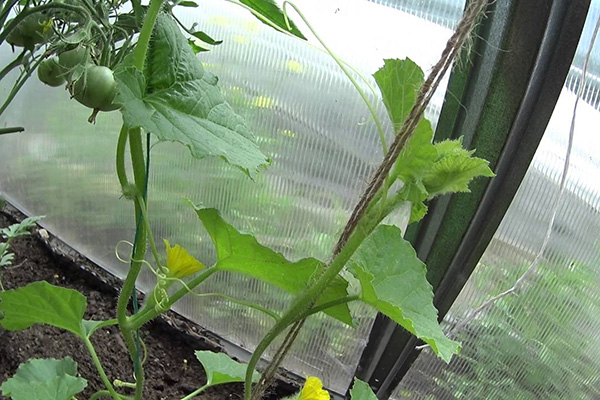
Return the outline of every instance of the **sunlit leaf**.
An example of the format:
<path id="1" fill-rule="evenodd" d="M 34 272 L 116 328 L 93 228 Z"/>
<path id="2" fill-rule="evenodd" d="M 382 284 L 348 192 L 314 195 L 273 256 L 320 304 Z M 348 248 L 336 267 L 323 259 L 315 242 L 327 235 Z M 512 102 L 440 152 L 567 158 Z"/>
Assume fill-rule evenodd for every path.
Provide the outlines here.
<path id="1" fill-rule="evenodd" d="M 433 144 L 433 131 L 429 122 L 422 118 L 411 136 L 406 142 L 392 170 L 392 174 L 402 180 L 405 184 L 401 198 L 412 203 L 410 223 L 423 219 L 427 211 L 425 200 L 448 193 L 457 192 L 468 192 L 468 185 L 473 178 L 480 176 L 490 177 L 494 176 L 488 165 L 487 161 L 472 157 L 473 151 L 462 148 L 462 138 L 455 140 L 448 140 Z M 384 61 L 384 66 L 373 75 L 381 91 L 383 100 L 391 120 L 397 130 L 405 121 L 416 101 L 420 87 L 423 83 L 424 75 L 419 66 L 409 59 L 389 59 Z"/>
<path id="2" fill-rule="evenodd" d="M 196 351 L 195 355 L 202 365 L 206 373 L 207 379 L 207 385 L 213 385 L 236 382 L 244 382 L 247 366 L 232 359 L 224 353 L 217 353 L 209 351 Z M 259 380 L 260 375 L 257 371 L 253 371 L 253 381 L 255 382 Z"/>
<path id="3" fill-rule="evenodd" d="M 200 31 L 199 31 L 192 33 L 193 36 L 208 44 L 213 45 L 218 45 L 222 43 L 224 41 L 220 40 L 216 40 L 214 39 L 204 32 Z"/>
<path id="4" fill-rule="evenodd" d="M 290 32 L 299 38 L 306 39 L 294 23 L 290 19 L 289 21 L 291 29 L 288 29 L 283 12 L 274 0 L 240 0 L 240 2 L 256 11 L 266 18 L 274 24 L 283 29 Z"/>
<path id="5" fill-rule="evenodd" d="M 295 262 L 288 261 L 282 254 L 274 251 L 260 244 L 252 235 L 241 233 L 222 218 L 217 210 L 212 208 L 199 208 L 194 206 L 196 212 L 210 236 L 216 248 L 218 261 L 216 265 L 218 269 L 244 274 L 276 286 L 292 294 L 296 294 L 307 288 L 317 271 L 325 266 L 322 262 L 313 258 L 305 258 Z M 347 296 L 348 283 L 339 275 L 319 299 L 319 303 L 329 302 Z M 352 318 L 346 304 L 330 308 L 323 312 L 347 324 L 352 325 Z"/>
<path id="6" fill-rule="evenodd" d="M 75 290 L 54 286 L 44 281 L 40 281 L 15 289 L 0 292 L 0 311 L 4 312 L 4 318 L 0 320 L 0 325 L 5 329 L 11 331 L 26 329 L 36 324 L 46 324 L 67 330 L 79 336 L 83 335 L 81 324 L 87 304 L 85 296 Z"/>
<path id="7" fill-rule="evenodd" d="M 361 283 L 361 299 L 392 319 L 413 334 L 426 342 L 446 363 L 459 351 L 460 345 L 445 337 L 437 321 L 437 311 L 433 304 L 433 290 L 426 278 L 426 267 L 418 258 L 410 243 L 403 239 L 401 230 L 396 226 L 380 225 L 361 245 L 349 262 L 349 269 Z"/>
<path id="8" fill-rule="evenodd" d="M 424 80 L 424 76 L 423 72 L 419 66 L 411 60 L 407 58 L 402 60 L 398 59 L 388 59 L 384 60 L 384 66 L 377 71 L 373 75 L 381 91 L 383 100 L 391 120 L 396 128 L 402 125 L 409 114 L 411 109 L 415 103 L 419 89 Z"/>
<path id="9" fill-rule="evenodd" d="M 61 360 L 53 359 L 33 359 L 20 365 L 15 375 L 3 383 L 0 387 L 4 396 L 17 400 L 70 400 L 78 393 L 85 389 L 87 385 L 87 380 L 77 376 L 77 363 L 67 356 Z"/>
<path id="10" fill-rule="evenodd" d="M 125 125 L 130 128 L 142 127 L 145 131 L 155 134 L 160 141 L 170 141 L 179 142 L 188 147 L 195 158 L 203 158 L 209 156 L 219 157 L 240 168 L 251 176 L 255 176 L 261 166 L 266 166 L 269 160 L 261 153 L 244 121 L 225 101 L 217 85 L 217 77 L 206 71 L 176 24 L 167 14 L 160 14 L 158 18 L 147 56 L 144 74 L 126 62 L 114 73 L 120 90 L 115 102 L 123 104 L 121 111 Z"/>
<path id="11" fill-rule="evenodd" d="M 202 47 L 197 44 L 196 41 L 192 40 L 193 39 L 188 39 L 188 43 L 189 45 L 192 49 L 195 55 L 196 54 L 203 52 L 206 52 L 210 50 Z"/>

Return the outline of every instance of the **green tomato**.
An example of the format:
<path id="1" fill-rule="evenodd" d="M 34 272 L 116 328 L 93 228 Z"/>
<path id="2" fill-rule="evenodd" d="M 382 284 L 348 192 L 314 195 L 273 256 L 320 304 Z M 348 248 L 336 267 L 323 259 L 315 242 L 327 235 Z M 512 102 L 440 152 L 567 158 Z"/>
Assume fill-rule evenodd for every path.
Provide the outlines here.
<path id="1" fill-rule="evenodd" d="M 38 12 L 28 16 L 19 23 L 9 34 L 6 39 L 8 43 L 14 46 L 32 49 L 37 44 L 45 42 L 53 35 L 52 24 L 52 19 L 46 15 Z M 6 26 L 13 20 L 10 20 L 4 25 Z"/>
<path id="2" fill-rule="evenodd" d="M 47 85 L 54 87 L 57 87 L 61 85 L 65 82 L 64 72 L 58 62 L 58 58 L 55 56 L 41 62 L 38 68 L 37 72 L 39 80 Z"/>
<path id="3" fill-rule="evenodd" d="M 72 91 L 73 97 L 80 103 L 92 109 L 103 111 L 111 111 L 120 108 L 113 103 L 117 93 L 117 85 L 112 71 L 107 67 L 102 66 L 90 65 L 86 69 L 82 76 L 74 83 Z"/>
<path id="4" fill-rule="evenodd" d="M 78 46 L 70 50 L 65 51 L 59 54 L 58 59 L 59 65 L 63 68 L 67 75 L 70 81 L 72 73 L 80 66 L 84 66 L 91 63 L 91 58 L 89 50 L 83 46 Z"/>

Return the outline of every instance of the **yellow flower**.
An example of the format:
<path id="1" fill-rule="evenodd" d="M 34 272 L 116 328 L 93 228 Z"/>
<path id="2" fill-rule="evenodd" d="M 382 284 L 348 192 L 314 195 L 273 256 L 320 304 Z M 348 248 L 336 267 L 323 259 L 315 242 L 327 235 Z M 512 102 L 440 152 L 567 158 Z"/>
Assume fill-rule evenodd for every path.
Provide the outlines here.
<path id="1" fill-rule="evenodd" d="M 320 379 L 316 377 L 309 376 L 306 381 L 299 395 L 298 400 L 330 400 L 330 396 L 328 392 L 322 388 L 322 383 Z"/>
<path id="2" fill-rule="evenodd" d="M 167 261 L 167 267 L 172 277 L 181 278 L 191 275 L 205 268 L 203 264 L 188 253 L 188 251 L 179 245 L 171 246 L 167 239 L 163 239 L 166 247 Z"/>

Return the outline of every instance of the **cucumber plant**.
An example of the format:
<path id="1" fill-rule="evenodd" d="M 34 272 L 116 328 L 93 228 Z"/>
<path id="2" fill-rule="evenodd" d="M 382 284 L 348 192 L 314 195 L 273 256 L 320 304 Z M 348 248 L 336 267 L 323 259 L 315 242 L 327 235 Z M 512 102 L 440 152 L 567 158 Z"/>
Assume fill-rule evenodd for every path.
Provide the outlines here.
<path id="1" fill-rule="evenodd" d="M 346 325 L 354 325 L 348 302 L 361 301 L 383 313 L 426 342 L 446 362 L 458 351 L 461 345 L 445 337 L 438 324 L 432 289 L 426 278 L 426 268 L 397 226 L 383 224 L 385 217 L 409 204 L 411 223 L 421 220 L 427 211 L 426 201 L 446 193 L 467 192 L 472 178 L 494 176 L 487 163 L 462 147 L 461 139 L 433 143 L 432 125 L 413 109 L 425 108 L 420 89 L 426 86 L 422 70 L 411 60 L 388 60 L 374 75 L 391 122 L 402 133 L 411 121 L 401 144 L 392 143 L 377 185 L 373 186 L 362 211 L 354 216 L 327 262 L 310 257 L 293 262 L 228 223 L 216 209 L 199 206 L 190 201 L 190 213 L 195 214 L 210 236 L 217 254 L 216 264 L 209 266 L 191 256 L 184 247 L 165 239 L 162 252 L 154 239 L 148 208 L 148 177 L 150 158 L 150 134 L 160 141 L 178 142 L 187 147 L 195 158 L 219 157 L 253 179 L 270 161 L 260 150 L 249 127 L 225 100 L 217 85 L 218 78 L 204 68 L 196 55 L 204 49 L 183 33 L 212 45 L 220 44 L 206 34 L 182 26 L 172 13 L 174 7 L 201 7 L 192 1 L 151 0 L 147 6 L 136 0 L 27 1 L 8 0 L 0 10 L 0 41 L 18 48 L 16 61 L 6 66 L 0 78 L 28 59 L 0 115 L 36 67 L 40 80 L 53 87 L 65 84 L 74 100 L 93 110 L 89 121 L 94 123 L 99 112 L 120 111 L 123 122 L 116 145 L 116 174 L 125 198 L 131 202 L 136 224 L 129 269 L 118 299 L 115 319 L 100 321 L 84 319 L 87 299 L 79 292 L 39 282 L 0 293 L 0 325 L 7 330 L 22 330 L 40 323 L 65 329 L 80 338 L 89 352 L 105 387 L 91 398 L 142 399 L 144 373 L 141 338 L 136 333 L 142 325 L 170 309 L 173 304 L 195 290 L 221 270 L 261 280 L 295 296 L 283 315 L 239 297 L 230 300 L 268 314 L 275 322 L 257 347 L 247 367 L 221 354 L 198 352 L 197 357 L 206 370 L 208 382 L 183 399 L 195 397 L 212 385 L 245 381 L 245 400 L 252 398 L 253 383 L 260 381 L 255 368 L 264 351 L 288 328 L 299 329 L 308 316 L 322 312 Z M 76 364 L 69 358 L 30 361 L 21 365 L 15 376 L 0 385 L 3 394 L 17 400 L 34 393 L 37 398 L 69 400 L 86 387 L 86 380 L 77 375 Z M 100 328 L 117 324 L 134 365 L 134 382 L 124 385 L 134 389 L 133 395 L 123 393 L 123 384 L 112 383 L 89 338 Z M 272 0 L 231 0 L 252 12 L 263 22 L 285 34 L 306 40 L 300 30 Z M 131 315 L 126 311 L 142 267 L 156 274 L 156 283 L 140 310 Z M 313 378 L 296 397 L 303 400 L 328 398 L 329 394 Z M 367 385 L 357 381 L 352 392 L 358 398 L 375 398 Z M 285 352 L 264 372 L 254 398 L 285 356 Z M 344 270 L 360 283 L 360 291 L 351 294 Z M 384 150 L 388 151 L 377 113 L 372 114 L 380 133 Z M 350 79 L 355 82 L 345 63 L 333 56 Z M 377 108 L 360 92 L 370 110 Z M 144 260 L 147 252 L 151 253 L 151 262 Z"/>

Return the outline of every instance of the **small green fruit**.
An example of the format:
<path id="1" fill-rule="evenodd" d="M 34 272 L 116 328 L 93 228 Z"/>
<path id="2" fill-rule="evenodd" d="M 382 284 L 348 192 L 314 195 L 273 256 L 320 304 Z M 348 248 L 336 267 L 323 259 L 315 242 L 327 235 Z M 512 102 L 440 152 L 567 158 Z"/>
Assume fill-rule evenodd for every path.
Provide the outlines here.
<path id="1" fill-rule="evenodd" d="M 65 82 L 64 74 L 62 69 L 58 62 L 58 58 L 55 56 L 45 60 L 41 62 L 38 68 L 37 72 L 39 80 L 47 85 L 54 87 L 57 87 L 61 85 Z"/>
<path id="2" fill-rule="evenodd" d="M 28 49 L 33 49 L 36 44 L 45 42 L 53 35 L 52 24 L 52 19 L 42 13 L 35 13 L 24 18 L 9 34 L 6 39 L 8 43 L 14 46 L 27 48 Z M 4 26 L 8 26 L 13 20 L 9 20 Z"/>
<path id="3" fill-rule="evenodd" d="M 86 69 L 82 76 L 75 82 L 72 91 L 73 96 L 77 101 L 86 106 L 93 109 L 103 111 L 111 111 L 120 108 L 113 103 L 117 93 L 117 85 L 112 71 L 107 67 L 102 66 L 90 65 Z"/>
<path id="4" fill-rule="evenodd" d="M 67 80 L 75 80 L 79 77 L 79 73 L 75 77 L 74 72 L 79 69 L 83 69 L 82 67 L 86 65 L 91 63 L 91 58 L 89 50 L 83 46 L 78 46 L 70 50 L 65 51 L 59 54 L 58 59 L 58 63 L 62 68 Z"/>

